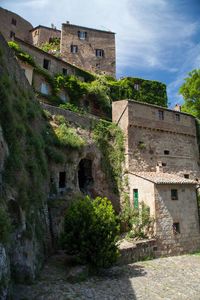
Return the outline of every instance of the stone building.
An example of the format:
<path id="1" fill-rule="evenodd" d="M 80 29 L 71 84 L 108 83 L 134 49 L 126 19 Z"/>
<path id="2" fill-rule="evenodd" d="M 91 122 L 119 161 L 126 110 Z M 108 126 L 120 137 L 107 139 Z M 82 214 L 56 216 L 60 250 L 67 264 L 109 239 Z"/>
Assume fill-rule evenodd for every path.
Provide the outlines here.
<path id="1" fill-rule="evenodd" d="M 48 27 L 41 25 L 34 28 L 30 23 L 14 13 L 0 7 L 0 31 L 7 40 L 10 40 L 16 37 L 37 47 L 41 46 L 44 43 L 49 43 L 56 39 L 58 42 L 61 38 L 60 45 L 61 58 L 67 62 L 85 70 L 96 73 L 105 74 L 115 76 L 115 34 L 110 31 L 106 31 L 74 25 L 67 23 L 62 25 L 62 31 L 58 30 L 52 23 L 52 27 Z"/>
<path id="2" fill-rule="evenodd" d="M 115 33 L 108 31 L 99 30 L 70 24 L 68 21 L 66 24 L 62 24 L 61 39 L 61 51 L 62 57 L 71 63 L 86 70 L 96 73 L 103 74 L 107 74 L 115 77 Z"/>
<path id="3" fill-rule="evenodd" d="M 7 41 L 12 39 L 15 37 L 17 37 L 21 39 L 29 42 L 32 43 L 31 35 L 30 34 L 30 30 L 32 30 L 33 26 L 27 21 L 20 16 L 12 12 L 7 10 L 0 7 L 0 31 L 4 37 Z"/>
<path id="4" fill-rule="evenodd" d="M 31 30 L 30 32 L 32 36 L 33 45 L 37 47 L 41 46 L 42 44 L 46 42 L 48 43 L 53 41 L 53 39 L 57 38 L 59 41 L 61 37 L 61 31 L 52 26 L 52 28 L 40 25 Z"/>
<path id="5" fill-rule="evenodd" d="M 150 214 L 155 218 L 155 233 L 157 238 L 158 250 L 159 255 L 173 254 L 196 251 L 200 249 L 199 220 L 197 201 L 197 184 L 200 178 L 199 157 L 196 132 L 195 118 L 187 114 L 157 106 L 130 100 L 121 100 L 113 103 L 113 121 L 119 125 L 123 130 L 125 134 L 125 153 L 126 157 L 125 168 L 128 177 L 129 185 L 129 196 L 131 206 L 138 208 L 142 202 L 148 205 L 150 209 Z"/>

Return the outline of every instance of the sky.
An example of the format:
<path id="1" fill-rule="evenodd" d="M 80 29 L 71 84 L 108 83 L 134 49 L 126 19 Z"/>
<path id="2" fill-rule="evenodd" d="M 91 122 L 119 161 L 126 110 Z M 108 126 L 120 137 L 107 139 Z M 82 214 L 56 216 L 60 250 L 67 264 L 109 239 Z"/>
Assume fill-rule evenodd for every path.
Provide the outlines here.
<path id="1" fill-rule="evenodd" d="M 181 104 L 183 100 L 178 91 L 190 71 L 196 68 L 200 68 L 200 0 L 90 0 L 85 1 L 77 0 L 0 0 L 0 6 L 16 13 L 28 20 L 34 26 L 40 25 L 51 26 L 52 22 L 59 30 L 62 23 L 69 21 L 73 24 L 99 29 L 112 31 L 116 33 L 116 46 L 117 78 L 128 76 L 137 77 L 153 80 L 161 81 L 167 85 L 168 98 L 169 106 L 172 107 L 177 103 Z"/>

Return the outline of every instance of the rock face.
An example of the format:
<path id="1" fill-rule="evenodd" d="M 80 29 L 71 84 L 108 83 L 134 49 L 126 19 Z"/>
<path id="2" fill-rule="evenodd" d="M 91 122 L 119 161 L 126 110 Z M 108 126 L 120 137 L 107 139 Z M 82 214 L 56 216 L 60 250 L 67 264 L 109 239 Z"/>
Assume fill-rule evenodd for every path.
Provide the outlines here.
<path id="1" fill-rule="evenodd" d="M 10 274 L 10 268 L 7 253 L 6 255 L 6 251 L 3 245 L 1 243 L 0 245 L 0 300 L 8 299 L 7 298 L 9 293 L 8 286 L 9 288 Z"/>
<path id="2" fill-rule="evenodd" d="M 68 119 L 69 126 L 74 128 L 77 135 L 85 141 L 84 145 L 80 150 L 61 146 L 51 124 L 45 115 L 18 63 L 2 36 L 0 35 L 0 157 L 0 202 L 0 207 L 9 217 L 12 227 L 12 232 L 6 234 L 10 237 L 7 242 L 2 241 L 0 231 L 0 300 L 5 300 L 9 292 L 9 282 L 31 282 L 35 279 L 43 264 L 45 259 L 57 245 L 57 241 L 62 228 L 62 224 L 65 210 L 76 195 L 105 196 L 109 198 L 118 210 L 118 196 L 114 192 L 102 168 L 102 154 L 92 136 L 93 120 L 87 120 L 83 125 L 79 124 L 83 117 L 73 115 L 74 122 Z M 62 162 L 57 159 L 62 156 Z M 57 114 L 56 108 L 53 114 Z"/>

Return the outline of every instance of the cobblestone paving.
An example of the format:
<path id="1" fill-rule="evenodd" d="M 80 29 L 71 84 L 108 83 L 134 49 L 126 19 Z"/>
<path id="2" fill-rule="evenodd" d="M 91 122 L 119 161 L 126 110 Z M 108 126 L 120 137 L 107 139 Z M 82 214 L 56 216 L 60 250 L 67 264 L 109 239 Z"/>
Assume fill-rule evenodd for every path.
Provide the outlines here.
<path id="1" fill-rule="evenodd" d="M 35 284 L 28 286 L 18 285 L 14 288 L 15 294 L 15 300 L 67 300 L 78 299 L 83 300 L 87 299 L 102 300 L 132 299 L 143 300 L 156 300 L 161 299 L 170 300 L 175 299 L 200 300 L 200 256 L 194 255 L 186 255 L 174 257 L 157 259 L 148 261 L 140 262 L 118 267 L 114 267 L 101 276 L 96 277 L 92 277 L 80 283 L 71 283 L 67 282 L 66 277 L 67 271 L 63 264 L 62 260 L 55 256 L 51 258 L 43 270 L 40 279 Z"/>

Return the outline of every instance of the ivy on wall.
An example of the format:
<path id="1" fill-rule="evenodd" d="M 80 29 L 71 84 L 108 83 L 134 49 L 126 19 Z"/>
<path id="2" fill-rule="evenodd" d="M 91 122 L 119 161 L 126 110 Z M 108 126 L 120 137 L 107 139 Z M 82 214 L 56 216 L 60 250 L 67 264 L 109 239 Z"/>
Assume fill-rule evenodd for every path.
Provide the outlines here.
<path id="1" fill-rule="evenodd" d="M 125 99 L 132 99 L 138 101 L 157 105 L 167 107 L 167 100 L 166 85 L 162 83 L 155 81 L 146 80 L 139 78 L 128 77 L 117 80 L 110 76 L 102 75 L 95 75 L 81 69 L 75 67 L 76 72 L 76 76 L 65 76 L 62 74 L 57 74 L 54 76 L 50 75 L 49 72 L 38 66 L 36 64 L 32 57 L 27 53 L 20 49 L 20 47 L 17 43 L 10 41 L 9 45 L 15 52 L 18 58 L 33 66 L 35 71 L 44 77 L 50 85 L 52 89 L 52 94 L 54 97 L 58 97 L 60 90 L 65 89 L 70 98 L 70 102 L 79 107 L 81 102 L 84 99 L 90 100 L 91 103 L 96 103 L 102 112 L 109 118 L 111 117 L 112 102 L 115 101 Z M 51 96 L 47 96 L 47 97 L 51 103 L 52 98 Z M 85 81 L 81 81 L 78 77 L 82 77 Z M 56 104 L 54 100 L 52 104 Z"/>

